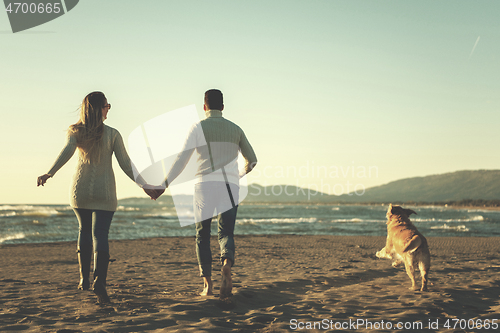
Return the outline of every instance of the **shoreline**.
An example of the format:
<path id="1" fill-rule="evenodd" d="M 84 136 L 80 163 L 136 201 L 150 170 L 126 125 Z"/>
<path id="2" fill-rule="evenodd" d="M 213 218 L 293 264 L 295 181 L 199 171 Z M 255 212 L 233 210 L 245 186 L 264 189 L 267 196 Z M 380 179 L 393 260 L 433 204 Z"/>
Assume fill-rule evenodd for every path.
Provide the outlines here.
<path id="1" fill-rule="evenodd" d="M 331 205 L 354 206 L 388 206 L 389 204 L 407 206 L 427 206 L 462 209 L 483 209 L 499 211 L 500 210 L 500 206 L 470 206 L 456 205 L 444 203 L 436 203 L 436 204 L 424 202 L 414 202 L 404 203 L 396 201 L 378 202 L 354 202 L 350 203 L 344 202 L 321 202 L 307 201 L 289 202 L 257 201 L 253 202 L 253 201 L 248 202 L 242 201 L 239 205 L 310 205 L 324 205 L 326 206 Z M 0 206 L 66 206 L 70 207 L 69 203 L 53 203 L 49 204 L 41 203 L 2 203 Z M 125 199 L 118 199 L 118 206 L 129 205 L 119 202 Z M 174 206 L 173 202 L 170 206 Z M 156 206 L 156 203 L 152 204 Z"/>
<path id="2" fill-rule="evenodd" d="M 244 203 L 243 201 L 242 205 L 305 205 L 309 204 L 314 205 L 322 205 L 355 206 L 388 206 L 391 202 L 383 203 L 335 203 L 313 202 L 254 202 Z M 450 209 L 461 210 L 481 210 L 496 211 L 500 211 L 500 206 L 457 206 L 446 204 L 415 203 L 405 203 L 393 202 L 391 203 L 407 207 L 438 207 Z"/>
<path id="3" fill-rule="evenodd" d="M 0 323 L 5 331 L 50 332 L 67 329 L 75 332 L 160 331 L 166 328 L 170 332 L 291 332 L 291 320 L 307 322 L 322 321 L 325 317 L 335 322 L 354 320 L 422 322 L 439 319 L 442 325 L 446 319 L 495 319 L 500 311 L 500 257 L 500 244 L 497 237 L 427 237 L 432 257 L 429 292 L 409 291 L 410 282 L 403 267 L 393 268 L 390 261 L 376 258 L 375 253 L 385 245 L 385 236 L 361 236 L 237 235 L 235 239 L 237 254 L 233 277 L 233 304 L 223 304 L 218 299 L 220 280 L 217 239 L 212 237 L 214 297 L 196 296 L 203 289 L 197 266 L 193 237 L 169 237 L 110 241 L 110 253 L 115 262 L 110 263 L 107 288 L 113 303 L 105 306 L 97 305 L 93 292 L 77 291 L 78 265 L 76 258 L 76 242 L 0 245 L 0 291 Z M 311 329 L 306 332 L 325 331 Z M 362 332 L 370 329 L 358 328 Z"/>
<path id="4" fill-rule="evenodd" d="M 361 236 L 353 235 L 312 235 L 293 233 L 269 234 L 240 234 L 236 233 L 233 235 L 237 238 L 244 237 L 289 237 L 287 236 L 296 237 L 336 237 L 345 238 L 351 237 L 355 238 L 372 237 L 385 237 L 387 236 L 371 235 L 359 235 Z M 0 250 L 4 247 L 27 246 L 31 246 L 48 245 L 52 244 L 57 245 L 72 244 L 76 244 L 77 240 L 63 241 L 53 241 L 25 243 L 0 243 Z M 192 236 L 169 236 L 147 237 L 128 239 L 109 239 L 109 242 L 145 241 L 146 242 L 150 240 L 159 239 L 187 238 L 190 239 L 195 237 L 194 235 Z M 500 236 L 473 236 L 466 234 L 459 236 L 424 236 L 428 239 L 439 238 L 445 239 L 449 238 L 466 239 L 470 238 L 475 239 L 495 239 L 500 240 Z"/>

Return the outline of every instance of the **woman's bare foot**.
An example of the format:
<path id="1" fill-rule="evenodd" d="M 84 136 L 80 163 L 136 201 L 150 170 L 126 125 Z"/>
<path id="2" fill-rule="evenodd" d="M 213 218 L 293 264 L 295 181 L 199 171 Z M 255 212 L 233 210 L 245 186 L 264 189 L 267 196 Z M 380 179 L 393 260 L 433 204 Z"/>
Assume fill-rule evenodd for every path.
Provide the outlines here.
<path id="1" fill-rule="evenodd" d="M 203 277 L 204 284 L 204 288 L 202 292 L 201 291 L 200 296 L 208 296 L 213 295 L 213 294 L 212 290 L 213 286 L 212 282 L 211 277 Z"/>
<path id="2" fill-rule="evenodd" d="M 220 290 L 220 299 L 228 297 L 232 295 L 232 286 L 231 267 L 232 263 L 230 259 L 225 259 L 224 264 L 221 269 L 222 275 L 222 280 Z"/>

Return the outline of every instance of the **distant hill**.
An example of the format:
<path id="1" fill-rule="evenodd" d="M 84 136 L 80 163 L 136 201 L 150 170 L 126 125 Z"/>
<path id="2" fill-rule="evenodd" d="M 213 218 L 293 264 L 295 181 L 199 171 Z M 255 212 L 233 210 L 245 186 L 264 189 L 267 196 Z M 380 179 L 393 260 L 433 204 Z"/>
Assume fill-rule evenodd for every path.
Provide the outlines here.
<path id="1" fill-rule="evenodd" d="M 500 200 L 500 170 L 476 170 L 472 171 L 463 171 L 397 180 L 384 185 L 368 188 L 363 195 L 359 196 L 355 194 L 338 196 L 319 193 L 291 185 L 262 186 L 258 184 L 251 184 L 248 188 L 248 194 L 244 202 L 250 203 L 255 202 L 273 202 L 282 203 L 305 202 L 332 203 L 395 202 L 444 202 L 470 200 Z M 166 195 L 159 198 L 157 203 L 148 199 L 140 198 L 131 198 L 119 200 L 120 205 L 132 204 L 138 200 L 143 204 L 173 204 L 171 197 Z M 192 198 L 188 196 L 183 200 L 187 203 L 192 202 Z"/>
<path id="2" fill-rule="evenodd" d="M 403 179 L 391 182 L 387 184 L 366 189 L 364 196 L 352 196 L 342 195 L 339 199 L 351 202 L 384 202 L 395 201 L 406 202 L 410 201 L 417 202 L 434 202 L 457 201 L 468 199 L 500 200 L 500 170 L 476 170 L 474 171 L 460 171 L 443 174 Z"/>
<path id="3" fill-rule="evenodd" d="M 473 171 L 460 171 L 443 174 L 403 179 L 391 182 L 387 184 L 366 189 L 365 193 L 361 196 L 351 193 L 338 196 L 321 193 L 314 195 L 314 190 L 310 193 L 305 189 L 289 186 L 285 189 L 285 185 L 263 187 L 257 184 L 250 185 L 248 198 L 244 201 L 251 202 L 340 202 L 350 203 L 373 202 L 438 202 L 459 201 L 468 199 L 495 200 L 500 200 L 500 170 L 477 170 Z"/>

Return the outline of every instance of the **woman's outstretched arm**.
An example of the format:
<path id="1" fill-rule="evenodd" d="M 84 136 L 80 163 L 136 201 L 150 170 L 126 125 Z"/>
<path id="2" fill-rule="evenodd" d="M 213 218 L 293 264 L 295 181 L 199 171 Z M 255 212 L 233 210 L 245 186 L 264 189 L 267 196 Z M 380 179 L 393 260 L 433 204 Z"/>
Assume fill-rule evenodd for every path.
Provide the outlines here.
<path id="1" fill-rule="evenodd" d="M 66 144 L 64 148 L 61 151 L 59 155 L 51 168 L 49 172 L 37 178 L 37 186 L 44 185 L 49 178 L 53 177 L 58 170 L 69 161 L 69 160 L 73 155 L 77 147 L 76 142 L 76 138 L 72 135 L 68 134 Z"/>

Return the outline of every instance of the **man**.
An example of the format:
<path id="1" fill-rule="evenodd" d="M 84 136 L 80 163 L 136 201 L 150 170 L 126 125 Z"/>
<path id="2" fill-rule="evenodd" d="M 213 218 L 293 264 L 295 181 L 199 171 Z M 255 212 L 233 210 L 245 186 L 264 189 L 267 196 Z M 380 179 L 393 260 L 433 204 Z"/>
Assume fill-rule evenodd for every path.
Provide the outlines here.
<path id="1" fill-rule="evenodd" d="M 206 118 L 192 127 L 185 142 L 183 150 L 177 157 L 165 180 L 166 187 L 170 186 L 187 165 L 193 152 L 197 152 L 197 169 L 194 176 L 197 180 L 195 185 L 194 204 L 194 211 L 196 226 L 196 249 L 200 272 L 204 282 L 204 287 L 201 296 L 213 295 L 213 286 L 211 278 L 211 269 L 212 257 L 210 247 L 210 236 L 211 220 L 216 210 L 218 218 L 218 236 L 221 254 L 222 272 L 222 281 L 220 291 L 220 298 L 225 298 L 231 296 L 232 284 L 231 269 L 235 261 L 234 228 L 239 200 L 239 179 L 252 170 L 257 162 L 256 156 L 242 129 L 230 121 L 222 117 L 222 112 L 224 108 L 222 91 L 214 89 L 205 92 L 204 109 Z M 242 172 L 238 171 L 237 157 L 240 151 L 246 162 Z"/>

